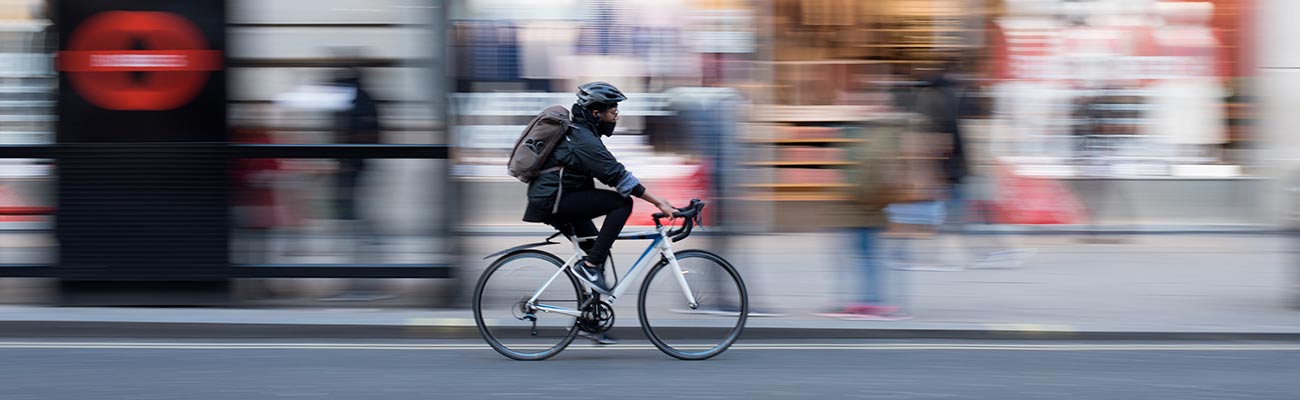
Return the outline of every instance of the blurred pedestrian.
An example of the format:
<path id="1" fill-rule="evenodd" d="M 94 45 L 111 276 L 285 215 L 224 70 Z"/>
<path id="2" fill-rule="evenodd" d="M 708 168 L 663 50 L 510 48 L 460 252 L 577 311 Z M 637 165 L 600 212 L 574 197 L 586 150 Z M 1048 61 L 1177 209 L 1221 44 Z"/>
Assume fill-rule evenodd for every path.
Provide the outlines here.
<path id="1" fill-rule="evenodd" d="M 257 264 L 269 263 L 272 257 L 272 231 L 288 219 L 277 200 L 275 189 L 276 175 L 280 169 L 279 159 L 241 159 L 236 162 L 233 176 L 235 189 L 234 198 L 236 225 L 240 232 L 237 242 L 236 254 L 240 256 L 238 263 Z M 259 144 L 272 144 L 270 133 L 259 127 L 250 126 L 233 129 L 234 139 L 237 143 Z"/>
<path id="2" fill-rule="evenodd" d="M 270 264 L 275 262 L 275 233 L 277 229 L 291 224 L 290 209 L 285 206 L 277 194 L 276 188 L 282 169 L 281 160 L 264 158 L 236 160 L 233 176 L 235 221 L 237 232 L 232 246 L 236 264 Z M 233 129 L 233 140 L 238 143 L 255 144 L 267 144 L 274 143 L 271 134 L 262 121 L 255 119 L 248 126 Z M 246 282 L 245 286 L 250 299 L 270 299 L 276 296 L 274 289 L 267 280 L 254 279 Z"/>
<path id="3" fill-rule="evenodd" d="M 848 182 L 852 183 L 847 194 L 849 202 L 842 207 L 835 219 L 849 233 L 852 265 L 858 275 L 860 284 L 858 293 L 844 304 L 819 315 L 850 319 L 875 319 L 888 320 L 906 318 L 899 305 L 901 298 L 894 290 L 901 287 L 890 280 L 890 272 L 883 266 L 881 234 L 888 225 L 885 209 L 905 196 L 904 170 L 899 155 L 906 123 L 883 123 L 871 131 L 853 151 L 859 163 L 848 171 Z"/>
<path id="4" fill-rule="evenodd" d="M 926 210 L 910 209 L 899 217 L 919 216 L 923 212 L 927 217 L 922 231 L 931 234 L 940 232 L 942 224 L 948 224 L 963 240 L 966 256 L 956 267 L 940 266 L 922 267 L 922 269 L 957 270 L 967 267 L 1000 267 L 1017 266 L 1034 253 L 1032 249 L 1013 249 L 996 235 L 973 236 L 966 232 L 966 224 L 970 221 L 971 199 L 978 196 L 980 190 L 988 191 L 992 181 L 979 179 L 971 173 L 967 139 L 960 124 L 963 118 L 975 116 L 984 109 L 974 106 L 976 90 L 956 74 L 955 63 L 934 69 L 916 69 L 913 75 L 919 85 L 910 108 L 923 117 L 919 130 L 932 136 L 918 141 L 929 149 L 916 149 L 911 156 L 918 159 L 930 159 L 934 161 L 922 165 L 927 169 L 934 168 L 940 173 L 934 182 L 938 190 L 934 197 L 935 203 L 926 203 L 904 208 L 926 208 Z M 988 213 L 977 213 L 976 217 L 983 223 L 990 223 L 992 219 Z M 906 268 L 918 268 L 914 264 Z"/>
<path id="5" fill-rule="evenodd" d="M 885 259 L 897 269 L 922 270 L 942 268 L 937 266 L 921 266 L 914 250 L 922 239 L 932 242 L 946 218 L 945 200 L 950 190 L 944 182 L 941 165 L 946 158 L 942 154 L 948 150 L 943 136 L 924 131 L 916 130 L 917 124 L 910 124 L 901 134 L 895 162 L 898 166 L 895 179 L 899 184 L 892 202 L 884 210 L 890 225 L 885 237 L 896 239 L 887 249 Z"/>
<path id="6" fill-rule="evenodd" d="M 380 133 L 381 129 L 376 104 L 364 86 L 360 70 L 356 68 L 348 68 L 341 71 L 332 83 L 336 86 L 349 89 L 354 95 L 350 107 L 334 113 L 334 122 L 337 142 L 345 144 L 380 144 Z M 338 167 L 336 174 L 336 209 L 339 219 L 345 221 L 353 244 L 354 253 L 358 252 L 363 240 L 369 240 L 374 231 L 359 210 L 359 202 L 364 177 L 370 161 L 363 158 L 337 159 Z"/>
<path id="7" fill-rule="evenodd" d="M 344 238 L 350 248 L 350 254 L 355 262 L 361 262 L 361 255 L 367 247 L 377 245 L 376 230 L 362 212 L 360 199 L 370 161 L 362 158 L 337 159 L 338 168 L 335 177 L 335 209 L 338 218 L 344 225 Z M 333 114 L 337 142 L 345 144 L 380 144 L 381 125 L 376 103 L 367 90 L 362 72 L 359 68 L 350 67 L 338 71 L 331 84 L 351 94 L 351 100 L 347 107 Z M 355 280 L 349 283 L 349 288 L 343 293 L 323 299 L 329 301 L 358 301 L 379 300 L 394 297 L 381 292 L 382 287 L 372 280 Z"/>

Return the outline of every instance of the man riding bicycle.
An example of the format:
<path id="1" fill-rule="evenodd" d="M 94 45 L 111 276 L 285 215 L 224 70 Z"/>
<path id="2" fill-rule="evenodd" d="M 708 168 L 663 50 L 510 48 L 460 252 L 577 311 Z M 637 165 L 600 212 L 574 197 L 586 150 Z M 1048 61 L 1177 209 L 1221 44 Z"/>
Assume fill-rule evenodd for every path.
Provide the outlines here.
<path id="1" fill-rule="evenodd" d="M 527 207 L 523 218 L 525 222 L 546 223 L 566 234 L 581 237 L 595 236 L 596 240 L 582 245 L 586 256 L 574 265 L 574 273 L 588 284 L 597 293 L 609 295 L 611 289 L 605 283 L 604 266 L 612 246 L 631 214 L 633 207 L 631 197 L 637 197 L 653 204 L 665 214 L 671 216 L 675 210 L 669 202 L 653 195 L 610 153 L 601 140 L 601 136 L 612 136 L 619 114 L 618 104 L 628 98 L 610 83 L 592 82 L 579 87 L 577 101 L 572 107 L 572 123 L 564 137 L 542 166 L 542 171 L 548 171 L 529 182 Z M 593 219 L 600 216 L 606 217 L 600 230 L 596 229 Z M 596 189 L 597 180 L 617 191 Z"/>

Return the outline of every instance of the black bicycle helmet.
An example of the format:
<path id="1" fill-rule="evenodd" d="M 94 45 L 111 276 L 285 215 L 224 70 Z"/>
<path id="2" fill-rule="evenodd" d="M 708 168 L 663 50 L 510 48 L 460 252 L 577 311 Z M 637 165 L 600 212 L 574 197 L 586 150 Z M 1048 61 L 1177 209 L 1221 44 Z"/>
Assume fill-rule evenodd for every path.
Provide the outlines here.
<path id="1" fill-rule="evenodd" d="M 577 95 L 578 99 L 577 104 L 582 107 L 586 107 L 592 104 L 602 103 L 605 104 L 614 104 L 628 99 L 621 91 L 609 83 L 601 82 L 590 82 L 580 86 Z"/>

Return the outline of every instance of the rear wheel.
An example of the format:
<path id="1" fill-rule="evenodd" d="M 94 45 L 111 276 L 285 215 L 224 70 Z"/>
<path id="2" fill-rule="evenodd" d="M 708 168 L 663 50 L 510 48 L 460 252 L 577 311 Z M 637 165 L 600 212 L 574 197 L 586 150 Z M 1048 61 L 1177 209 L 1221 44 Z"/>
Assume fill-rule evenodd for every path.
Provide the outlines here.
<path id="1" fill-rule="evenodd" d="M 524 250 L 502 256 L 484 271 L 474 291 L 473 308 L 476 324 L 487 343 L 500 353 L 515 360 L 542 360 L 558 354 L 573 340 L 578 332 L 576 317 L 555 312 L 547 312 L 542 309 L 552 307 L 576 311 L 583 299 L 581 288 L 572 275 L 562 270 L 564 261 L 549 253 L 536 250 Z M 551 282 L 531 306 L 527 301 L 549 281 Z"/>

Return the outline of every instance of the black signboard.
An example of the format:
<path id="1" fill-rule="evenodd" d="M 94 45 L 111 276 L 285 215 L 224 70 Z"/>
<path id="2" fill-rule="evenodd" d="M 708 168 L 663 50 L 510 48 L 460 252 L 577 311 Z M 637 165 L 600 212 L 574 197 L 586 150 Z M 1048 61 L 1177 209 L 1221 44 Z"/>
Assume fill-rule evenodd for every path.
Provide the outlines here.
<path id="1" fill-rule="evenodd" d="M 61 256 L 54 275 L 69 281 L 220 281 L 229 275 L 229 220 L 230 162 L 227 142 L 225 79 L 225 5 L 223 0 L 58 0 L 55 13 L 61 43 L 56 63 L 60 78 L 57 166 L 59 191 L 56 224 Z"/>

